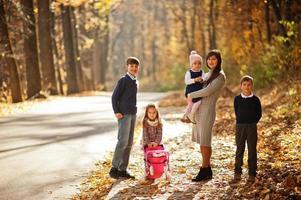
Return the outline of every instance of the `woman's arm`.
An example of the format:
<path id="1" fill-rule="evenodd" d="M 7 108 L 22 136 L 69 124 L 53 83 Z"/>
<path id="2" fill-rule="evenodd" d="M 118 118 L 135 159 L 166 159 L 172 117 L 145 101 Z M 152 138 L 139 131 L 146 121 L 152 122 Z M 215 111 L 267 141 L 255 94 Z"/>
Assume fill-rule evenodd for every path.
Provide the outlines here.
<path id="1" fill-rule="evenodd" d="M 225 77 L 222 75 L 220 75 L 207 86 L 203 89 L 188 94 L 188 97 L 193 98 L 204 97 L 209 96 L 216 91 L 222 88 L 225 82 Z"/>

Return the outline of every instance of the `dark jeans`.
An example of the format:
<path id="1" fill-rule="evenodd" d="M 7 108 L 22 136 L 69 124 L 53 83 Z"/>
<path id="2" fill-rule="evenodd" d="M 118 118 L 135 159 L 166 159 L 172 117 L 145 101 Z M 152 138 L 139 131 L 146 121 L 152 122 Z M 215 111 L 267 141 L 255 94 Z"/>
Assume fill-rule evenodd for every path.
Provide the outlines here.
<path id="1" fill-rule="evenodd" d="M 247 140 L 248 156 L 248 161 L 249 175 L 251 175 L 256 176 L 257 164 L 257 148 L 256 150 L 257 142 L 257 125 L 255 124 L 237 124 L 236 127 L 236 142 L 237 150 L 236 148 L 235 167 L 235 173 L 242 173 L 243 158 L 245 149 L 245 143 Z"/>

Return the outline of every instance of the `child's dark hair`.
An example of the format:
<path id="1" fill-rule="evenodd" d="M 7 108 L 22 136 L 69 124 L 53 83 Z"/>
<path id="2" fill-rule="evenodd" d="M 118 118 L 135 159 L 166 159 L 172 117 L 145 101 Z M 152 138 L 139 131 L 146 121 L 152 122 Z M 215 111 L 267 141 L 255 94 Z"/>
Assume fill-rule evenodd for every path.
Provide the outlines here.
<path id="1" fill-rule="evenodd" d="M 207 61 L 210 57 L 215 56 L 217 59 L 217 64 L 215 68 L 212 72 L 212 73 L 209 78 L 205 83 L 208 85 L 210 83 L 216 78 L 219 76 L 219 72 L 221 71 L 221 65 L 222 61 L 220 51 L 215 49 L 213 50 L 211 50 L 208 54 L 206 58 L 207 68 L 211 69 L 210 68 L 208 65 L 208 62 Z"/>
<path id="2" fill-rule="evenodd" d="M 126 61 L 126 65 L 133 64 L 140 65 L 140 62 L 138 58 L 134 57 L 128 57 Z"/>
<path id="3" fill-rule="evenodd" d="M 240 80 L 240 84 L 242 84 L 244 82 L 251 82 L 253 85 L 253 78 L 251 76 L 247 75 L 243 76 Z"/>
<path id="4" fill-rule="evenodd" d="M 160 119 L 159 112 L 156 106 L 154 105 L 156 104 L 149 104 L 146 106 L 145 113 L 143 120 L 143 126 L 147 126 L 148 112 L 148 111 L 150 108 L 154 108 L 157 112 L 157 115 L 156 120 L 157 118 L 159 122 L 158 126 L 162 126 L 162 125 L 159 119 Z"/>

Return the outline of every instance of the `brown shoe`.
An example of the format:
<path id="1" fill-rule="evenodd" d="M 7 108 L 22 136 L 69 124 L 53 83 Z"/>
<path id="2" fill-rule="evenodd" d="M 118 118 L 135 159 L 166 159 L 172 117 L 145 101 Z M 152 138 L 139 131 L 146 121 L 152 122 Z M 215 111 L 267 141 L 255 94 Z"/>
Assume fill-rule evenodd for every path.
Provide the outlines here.
<path id="1" fill-rule="evenodd" d="M 188 114 L 187 117 L 190 122 L 194 124 L 196 124 L 196 122 L 194 118 L 195 117 L 190 114 Z"/>
<path id="2" fill-rule="evenodd" d="M 191 123 L 191 121 L 187 118 L 188 117 L 184 114 L 182 118 L 181 119 L 180 118 L 181 122 L 186 123 Z"/>

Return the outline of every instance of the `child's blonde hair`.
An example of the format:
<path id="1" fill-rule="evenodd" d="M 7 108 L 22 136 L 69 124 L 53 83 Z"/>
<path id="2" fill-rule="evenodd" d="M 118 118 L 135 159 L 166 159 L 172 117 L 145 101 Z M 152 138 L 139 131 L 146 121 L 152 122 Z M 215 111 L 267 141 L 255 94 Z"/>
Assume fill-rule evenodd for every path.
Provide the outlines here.
<path id="1" fill-rule="evenodd" d="M 157 125 L 162 126 L 162 124 L 160 118 L 159 112 L 155 104 L 149 104 L 146 106 L 145 113 L 143 120 L 143 126 L 147 126 L 148 112 L 149 109 L 152 108 L 156 110 L 157 114 L 156 119 L 158 119 L 159 124 Z"/>

